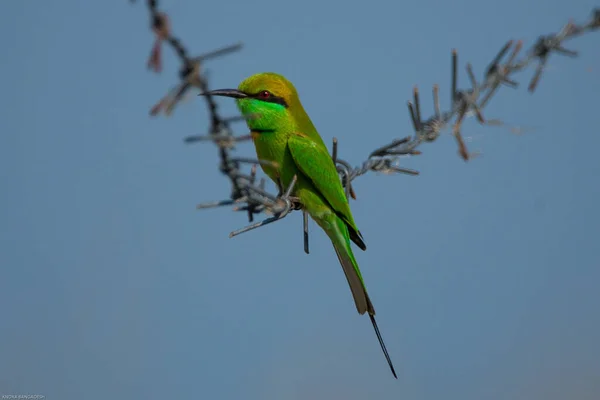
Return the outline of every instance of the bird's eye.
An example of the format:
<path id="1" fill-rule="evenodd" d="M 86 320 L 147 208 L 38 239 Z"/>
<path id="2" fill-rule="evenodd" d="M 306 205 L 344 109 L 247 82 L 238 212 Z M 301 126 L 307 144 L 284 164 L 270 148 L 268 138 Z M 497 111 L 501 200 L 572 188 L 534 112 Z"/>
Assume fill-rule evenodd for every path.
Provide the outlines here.
<path id="1" fill-rule="evenodd" d="M 271 97 L 271 93 L 269 91 L 265 90 L 263 91 L 261 91 L 258 96 L 261 99 L 267 99 Z"/>

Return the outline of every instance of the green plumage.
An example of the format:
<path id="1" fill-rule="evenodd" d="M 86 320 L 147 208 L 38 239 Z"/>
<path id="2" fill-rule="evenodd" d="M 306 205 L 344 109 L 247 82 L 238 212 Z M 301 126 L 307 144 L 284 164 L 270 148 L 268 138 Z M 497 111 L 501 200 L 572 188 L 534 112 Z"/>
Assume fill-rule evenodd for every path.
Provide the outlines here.
<path id="1" fill-rule="evenodd" d="M 236 97 L 238 106 L 243 115 L 248 116 L 247 124 L 250 129 L 258 158 L 274 162 L 276 166 L 261 164 L 262 169 L 278 186 L 281 193 L 288 187 L 294 176 L 298 177 L 292 195 L 298 198 L 304 209 L 319 226 L 323 229 L 331 240 L 350 287 L 357 310 L 361 314 L 368 312 L 387 360 L 394 376 L 395 372 L 374 318 L 375 310 L 369 297 L 359 268 L 352 251 L 351 240 L 364 251 L 366 247 L 351 212 L 349 204 L 335 166 L 327 148 L 303 107 L 294 86 L 283 76 L 273 73 L 261 73 L 252 76 L 243 81 L 236 90 L 216 90 L 214 94 Z"/>

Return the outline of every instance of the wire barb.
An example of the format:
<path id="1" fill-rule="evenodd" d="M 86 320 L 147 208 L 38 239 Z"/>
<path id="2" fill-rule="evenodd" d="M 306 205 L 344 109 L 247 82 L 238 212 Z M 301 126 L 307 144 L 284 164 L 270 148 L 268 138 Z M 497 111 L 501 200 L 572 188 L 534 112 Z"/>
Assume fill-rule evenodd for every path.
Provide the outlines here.
<path id="1" fill-rule="evenodd" d="M 484 85 L 488 86 L 488 90 L 478 106 L 482 109 L 495 93 L 499 86 L 502 84 L 516 89 L 518 87 L 518 83 L 508 78 L 508 74 L 510 71 L 510 67 L 522 47 L 523 42 L 519 40 L 515 46 L 505 66 L 500 65 L 501 60 L 513 44 L 513 40 L 509 40 L 501 49 L 493 60 L 488 66 L 486 70 Z"/>
<path id="2" fill-rule="evenodd" d="M 202 72 L 202 65 L 204 61 L 212 59 L 238 51 L 242 48 L 243 44 L 241 42 L 210 51 L 195 57 L 190 58 L 186 49 L 182 44 L 179 39 L 172 35 L 168 17 L 166 13 L 157 11 L 157 0 L 149 0 L 147 4 L 149 8 L 151 17 L 151 28 L 156 37 L 155 42 L 147 66 L 157 72 L 162 71 L 161 52 L 161 45 L 164 40 L 171 46 L 181 61 L 181 66 L 179 72 L 179 76 L 180 82 L 169 90 L 167 94 L 156 103 L 150 110 L 150 115 L 155 116 L 163 111 L 167 116 L 171 115 L 175 107 L 184 97 L 189 90 L 194 87 L 202 91 L 206 91 L 207 86 L 205 73 Z"/>
<path id="3" fill-rule="evenodd" d="M 567 49 L 562 46 L 562 42 L 570 35 L 573 33 L 573 25 L 570 21 L 559 33 L 555 35 L 553 34 L 544 36 L 540 36 L 531 51 L 531 56 L 539 61 L 533 77 L 528 87 L 528 92 L 534 92 L 540 79 L 545 67 L 550 54 L 554 52 L 573 57 L 575 57 L 579 54 L 575 51 Z"/>
<path id="4" fill-rule="evenodd" d="M 303 234 L 304 244 L 304 250 L 306 254 L 309 254 L 309 246 L 308 225 L 308 214 L 304 209 L 303 211 L 303 230 L 304 236 Z"/>

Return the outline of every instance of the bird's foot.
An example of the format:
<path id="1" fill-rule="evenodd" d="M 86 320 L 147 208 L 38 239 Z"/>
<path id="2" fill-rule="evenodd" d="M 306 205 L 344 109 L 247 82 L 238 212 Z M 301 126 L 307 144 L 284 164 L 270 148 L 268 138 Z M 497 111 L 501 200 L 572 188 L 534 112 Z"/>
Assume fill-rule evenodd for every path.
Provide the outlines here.
<path id="1" fill-rule="evenodd" d="M 290 196 L 297 181 L 297 176 L 295 175 L 290 184 L 285 191 L 282 196 L 278 196 L 274 202 L 270 199 L 269 204 L 264 204 L 265 208 L 273 214 L 273 216 L 235 231 L 231 232 L 229 236 L 232 237 L 240 234 L 277 221 L 284 218 L 292 211 L 301 209 L 301 204 L 298 197 Z"/>
<path id="2" fill-rule="evenodd" d="M 296 197 L 290 196 L 286 198 L 291 202 L 291 208 L 294 210 L 301 210 L 303 207 L 300 201 L 300 198 Z"/>

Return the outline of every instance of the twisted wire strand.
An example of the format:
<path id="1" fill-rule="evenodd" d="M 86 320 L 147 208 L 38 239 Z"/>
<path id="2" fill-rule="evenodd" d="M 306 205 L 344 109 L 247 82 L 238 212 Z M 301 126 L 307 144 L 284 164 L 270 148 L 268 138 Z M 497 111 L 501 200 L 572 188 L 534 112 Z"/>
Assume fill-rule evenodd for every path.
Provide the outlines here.
<path id="1" fill-rule="evenodd" d="M 417 148 L 422 144 L 436 141 L 443 132 L 452 125 L 452 133 L 456 140 L 459 154 L 466 162 L 474 156 L 467 149 L 461 134 L 461 125 L 468 114 L 473 113 L 481 125 L 497 125 L 503 123 L 498 120 L 487 120 L 482 111 L 501 86 L 516 88 L 520 85 L 510 77 L 536 63 L 535 73 L 528 86 L 528 92 L 533 93 L 538 85 L 550 55 L 554 53 L 577 58 L 578 52 L 564 47 L 563 43 L 570 39 L 600 29 L 600 7 L 592 11 L 589 21 L 579 25 L 570 20 L 559 32 L 540 36 L 521 58 L 516 59 L 523 46 L 523 41 L 508 40 L 485 69 L 483 80 L 478 82 L 470 63 L 465 64 L 471 87 L 467 89 L 458 89 L 458 51 L 453 49 L 451 55 L 451 108 L 447 111 L 441 111 L 439 97 L 439 85 L 434 83 L 432 91 L 435 114 L 423 120 L 420 110 L 420 94 L 417 86 L 413 87 L 413 100 L 406 102 L 415 134 L 391 142 L 373 151 L 361 165 L 354 167 L 346 161 L 338 157 L 338 140 L 333 138 L 332 156 L 348 198 L 357 199 L 351 184 L 353 180 L 371 171 L 383 173 L 401 173 L 418 176 L 418 171 L 398 166 L 402 157 L 422 154 Z M 232 232 L 231 237 L 280 220 L 295 210 L 302 210 L 302 205 L 291 195 L 297 178 L 278 196 L 265 191 L 265 178 L 257 179 L 257 165 L 269 162 L 252 158 L 232 157 L 231 151 L 237 144 L 251 139 L 250 135 L 235 136 L 230 124 L 246 120 L 242 116 L 222 117 L 212 96 L 203 96 L 206 101 L 211 121 L 209 134 L 185 137 L 184 143 L 193 143 L 210 141 L 217 145 L 220 159 L 219 170 L 230 179 L 232 187 L 229 199 L 198 204 L 197 210 L 225 206 L 234 206 L 233 211 L 245 211 L 251 224 Z M 209 91 L 208 79 L 201 68 L 204 61 L 238 51 L 243 47 L 241 42 L 190 58 L 186 49 L 178 38 L 172 35 L 167 15 L 158 10 L 158 0 L 146 0 L 151 20 L 151 29 L 157 38 L 147 66 L 160 73 L 160 52 L 156 50 L 164 40 L 170 45 L 180 60 L 179 82 L 150 111 L 150 115 L 155 116 L 162 112 L 168 116 L 189 89 L 196 88 L 203 94 Z M 303 210 L 304 250 L 308 253 L 308 216 Z M 270 218 L 254 223 L 254 215 L 262 213 L 271 214 Z M 252 165 L 249 174 L 242 172 L 243 163 Z M 506 61 L 501 60 L 511 51 Z"/>

